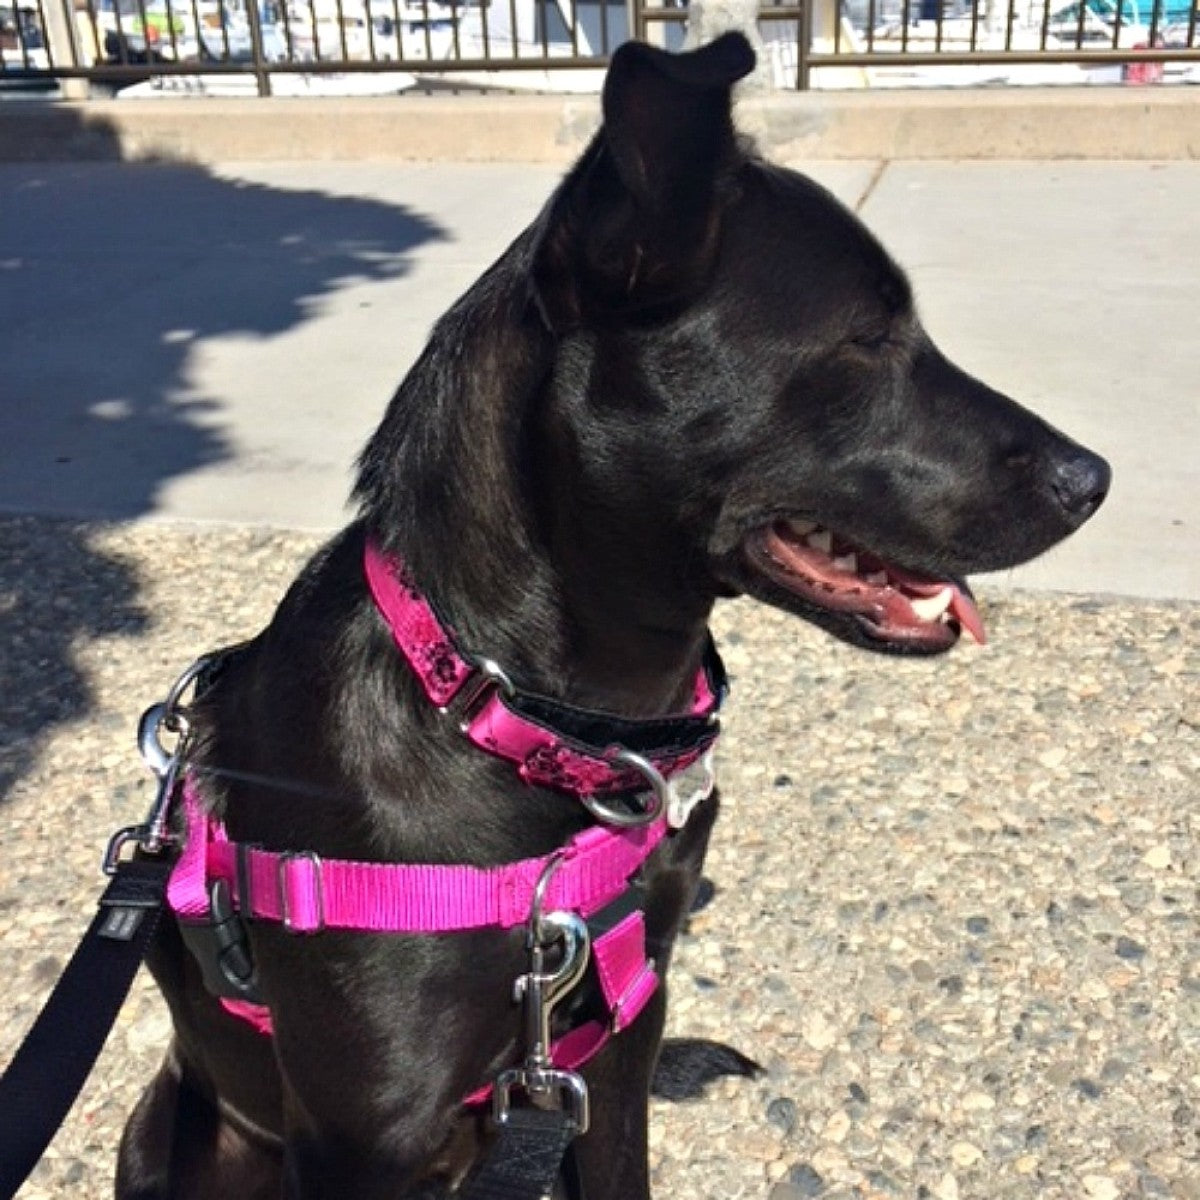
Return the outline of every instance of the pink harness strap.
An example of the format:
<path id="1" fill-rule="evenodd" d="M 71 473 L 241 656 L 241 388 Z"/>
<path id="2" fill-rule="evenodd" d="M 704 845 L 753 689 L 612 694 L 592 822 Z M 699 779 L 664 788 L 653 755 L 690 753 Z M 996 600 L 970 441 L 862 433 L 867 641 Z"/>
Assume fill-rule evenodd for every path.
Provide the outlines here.
<path id="1" fill-rule="evenodd" d="M 652 961 L 646 958 L 644 917 L 639 911 L 631 914 L 593 942 L 592 953 L 604 1000 L 610 1015 L 608 1023 L 590 1021 L 566 1033 L 552 1044 L 550 1057 L 555 1067 L 570 1070 L 582 1067 L 600 1052 L 613 1035 L 627 1028 L 639 1015 L 657 988 L 659 980 Z M 492 1093 L 492 1085 L 488 1084 L 467 1096 L 464 1103 L 470 1106 L 484 1103 Z"/>
<path id="2" fill-rule="evenodd" d="M 391 933 L 441 933 L 489 927 L 512 928 L 529 920 L 535 886 L 553 859 L 562 857 L 548 885 L 545 906 L 591 915 L 621 893 L 632 876 L 667 833 L 665 817 L 643 827 L 620 829 L 588 827 L 553 856 L 523 860 L 495 868 L 460 866 L 375 863 L 322 859 L 313 854 L 277 853 L 230 842 L 222 824 L 205 813 L 191 778 L 182 789 L 188 829 L 186 844 L 167 888 L 170 905 L 181 917 L 199 919 L 209 912 L 208 884 L 217 879 L 225 879 L 242 914 L 281 922 L 294 933 L 312 933 L 324 928 Z M 249 897 L 239 895 L 239 876 L 249 880 Z"/>
<path id="3" fill-rule="evenodd" d="M 644 918 L 641 913 L 633 913 L 594 941 L 592 951 L 604 999 L 611 1016 L 607 1024 L 592 1020 L 571 1030 L 555 1041 L 551 1049 L 551 1060 L 557 1068 L 568 1069 L 582 1067 L 600 1052 L 613 1035 L 627 1028 L 639 1015 L 658 987 L 659 979 L 652 961 L 646 959 Z M 233 1016 L 249 1024 L 260 1034 L 271 1037 L 274 1032 L 273 1020 L 268 1006 L 235 999 L 221 998 L 220 1003 Z M 494 1087 L 490 1082 L 467 1096 L 463 1103 L 472 1106 L 486 1103 Z"/>

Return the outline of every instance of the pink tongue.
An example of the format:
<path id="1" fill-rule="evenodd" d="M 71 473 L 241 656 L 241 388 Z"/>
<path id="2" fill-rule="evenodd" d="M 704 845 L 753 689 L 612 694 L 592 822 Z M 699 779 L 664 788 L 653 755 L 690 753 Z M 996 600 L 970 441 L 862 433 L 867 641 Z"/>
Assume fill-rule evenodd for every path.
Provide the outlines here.
<path id="1" fill-rule="evenodd" d="M 956 585 L 949 609 L 950 614 L 958 621 L 964 631 L 972 637 L 977 644 L 982 645 L 986 643 L 986 636 L 981 616 L 974 602 Z"/>
<path id="2" fill-rule="evenodd" d="M 889 576 L 903 586 L 904 590 L 917 596 L 929 596 L 936 595 L 948 586 L 952 588 L 952 597 L 948 610 L 949 614 L 956 619 L 962 628 L 979 645 L 986 644 L 986 636 L 981 615 L 972 599 L 959 587 L 951 582 L 930 579 L 912 574 L 889 564 L 887 568 Z"/>

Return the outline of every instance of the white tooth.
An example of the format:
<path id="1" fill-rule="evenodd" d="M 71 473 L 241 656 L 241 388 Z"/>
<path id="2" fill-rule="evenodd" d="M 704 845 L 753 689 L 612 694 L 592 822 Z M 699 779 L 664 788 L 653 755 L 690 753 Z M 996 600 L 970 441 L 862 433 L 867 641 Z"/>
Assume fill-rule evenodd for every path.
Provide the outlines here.
<path id="1" fill-rule="evenodd" d="M 833 566 L 839 570 L 851 573 L 857 573 L 857 558 L 853 552 L 842 557 L 833 558 Z"/>
<path id="2" fill-rule="evenodd" d="M 827 554 L 831 551 L 832 543 L 832 536 L 828 530 L 821 530 L 813 533 L 806 538 L 807 545 L 822 552 Z"/>
<path id="3" fill-rule="evenodd" d="M 818 525 L 815 521 L 801 520 L 789 520 L 788 524 L 792 532 L 800 537 L 804 537 L 818 529 Z"/>
<path id="4" fill-rule="evenodd" d="M 909 602 L 913 610 L 922 620 L 931 622 L 939 620 L 949 607 L 953 598 L 953 588 L 946 586 L 933 596 L 910 598 Z"/>
<path id="5" fill-rule="evenodd" d="M 865 576 L 866 582 L 875 585 L 886 586 L 888 583 L 888 577 L 885 571 L 879 571 Z"/>

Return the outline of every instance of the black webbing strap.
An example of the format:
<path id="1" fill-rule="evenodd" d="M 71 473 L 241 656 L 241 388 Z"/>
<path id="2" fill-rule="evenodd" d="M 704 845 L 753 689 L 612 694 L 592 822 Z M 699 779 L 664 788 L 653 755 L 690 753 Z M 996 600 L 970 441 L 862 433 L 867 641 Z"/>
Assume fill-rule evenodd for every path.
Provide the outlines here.
<path id="1" fill-rule="evenodd" d="M 97 1058 L 132 983 L 162 913 L 171 863 L 165 860 L 147 859 L 121 862 L 99 902 L 99 909 L 58 983 L 0 1081 L 0 1197 L 9 1200 L 31 1172 L 68 1113 Z"/>
<path id="2" fill-rule="evenodd" d="M 564 1157 L 579 1128 L 575 1121 L 565 1110 L 545 1111 L 530 1107 L 512 1109 L 499 1125 L 496 1141 L 479 1172 L 470 1179 L 461 1193 L 461 1200 L 540 1200 L 551 1195 L 562 1171 Z"/>

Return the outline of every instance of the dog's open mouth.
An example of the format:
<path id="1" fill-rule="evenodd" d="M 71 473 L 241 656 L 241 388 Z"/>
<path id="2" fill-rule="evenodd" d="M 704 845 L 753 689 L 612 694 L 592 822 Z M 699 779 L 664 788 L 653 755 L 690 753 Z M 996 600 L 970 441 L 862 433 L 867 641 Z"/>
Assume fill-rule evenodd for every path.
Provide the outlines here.
<path id="1" fill-rule="evenodd" d="M 851 615 L 870 638 L 915 651 L 935 652 L 953 645 L 963 630 L 981 645 L 985 640 L 982 619 L 966 585 L 962 581 L 919 574 L 887 562 L 872 552 L 855 546 L 815 522 L 780 519 L 753 532 L 746 546 L 757 568 L 793 595 L 825 611 Z"/>

